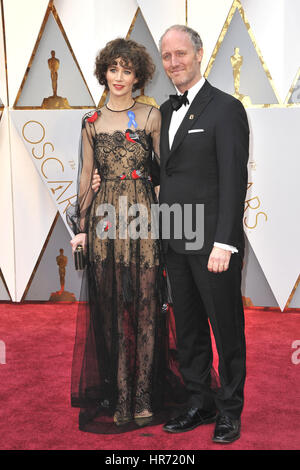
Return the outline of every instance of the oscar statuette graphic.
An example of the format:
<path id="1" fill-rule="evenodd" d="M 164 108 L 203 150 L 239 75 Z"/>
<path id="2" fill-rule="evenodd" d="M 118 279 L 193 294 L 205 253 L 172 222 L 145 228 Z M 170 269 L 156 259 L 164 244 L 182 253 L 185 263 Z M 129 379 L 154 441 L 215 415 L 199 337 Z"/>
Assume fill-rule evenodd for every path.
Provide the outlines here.
<path id="1" fill-rule="evenodd" d="M 233 71 L 234 85 L 234 91 L 235 89 L 233 96 L 238 99 L 242 102 L 244 106 L 248 106 L 251 105 L 251 100 L 249 96 L 241 94 L 239 90 L 240 88 L 240 73 L 243 62 L 243 58 L 244 57 L 239 54 L 239 49 L 237 46 L 234 50 L 234 55 L 231 56 L 231 63 Z"/>
<path id="2" fill-rule="evenodd" d="M 51 293 L 50 299 L 49 300 L 54 302 L 55 301 L 66 301 L 75 302 L 76 300 L 75 295 L 72 293 L 68 292 L 64 290 L 65 284 L 66 267 L 68 262 L 68 258 L 64 254 L 64 249 L 59 249 L 60 253 L 56 258 L 56 262 L 58 266 L 60 282 L 60 287 L 61 287 L 59 291 Z"/>
<path id="3" fill-rule="evenodd" d="M 50 70 L 51 80 L 52 85 L 53 95 L 44 99 L 42 105 L 42 109 L 69 109 L 71 108 L 68 102 L 67 98 L 64 98 L 57 95 L 58 79 L 58 71 L 60 64 L 60 60 L 54 55 L 56 54 L 53 49 L 51 52 L 51 58 L 48 59 L 48 66 Z"/>

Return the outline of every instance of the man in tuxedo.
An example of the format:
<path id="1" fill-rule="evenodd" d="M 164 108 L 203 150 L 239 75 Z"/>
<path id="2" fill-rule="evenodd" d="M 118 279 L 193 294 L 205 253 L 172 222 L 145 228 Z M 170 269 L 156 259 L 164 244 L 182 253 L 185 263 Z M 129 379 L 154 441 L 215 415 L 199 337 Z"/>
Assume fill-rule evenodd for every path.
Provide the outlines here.
<path id="1" fill-rule="evenodd" d="M 175 227 L 171 227 L 169 239 L 163 239 L 175 317 L 180 369 L 190 396 L 187 411 L 165 424 L 164 430 L 171 433 L 185 432 L 203 424 L 216 422 L 213 438 L 213 442 L 228 443 L 240 438 L 240 418 L 244 401 L 243 391 L 246 372 L 245 364 L 246 360 L 244 329 L 244 316 L 241 292 L 241 274 L 244 245 L 242 221 L 247 184 L 247 169 L 249 138 L 249 131 L 246 113 L 240 101 L 212 86 L 201 75 L 200 67 L 203 54 L 202 42 L 197 32 L 185 26 L 175 25 L 168 29 L 161 38 L 160 47 L 162 60 L 165 71 L 177 89 L 178 95 L 173 95 L 161 106 L 162 120 L 160 152 L 161 165 L 159 206 L 177 204 L 184 210 L 186 204 L 192 206 L 192 225 L 198 227 L 196 219 L 196 204 L 204 206 L 204 222 L 201 228 L 205 237 L 202 246 L 193 245 L 184 233 L 180 238 L 176 237 Z M 216 393 L 211 391 L 212 350 L 209 321 L 213 330 L 219 357 L 220 387 Z M 162 224 L 170 222 L 166 219 Z"/>

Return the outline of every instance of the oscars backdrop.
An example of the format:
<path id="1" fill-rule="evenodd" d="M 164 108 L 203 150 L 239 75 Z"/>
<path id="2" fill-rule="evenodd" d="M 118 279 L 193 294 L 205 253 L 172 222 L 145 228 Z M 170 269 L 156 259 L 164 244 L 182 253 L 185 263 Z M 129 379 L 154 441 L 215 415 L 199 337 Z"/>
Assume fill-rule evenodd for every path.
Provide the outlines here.
<path id="1" fill-rule="evenodd" d="M 158 48 L 159 38 L 171 24 L 187 24 L 199 32 L 205 45 L 201 72 L 214 85 L 241 100 L 247 111 L 251 132 L 248 187 L 244 215 L 246 242 L 243 283 L 244 305 L 278 307 L 283 311 L 289 308 L 300 308 L 299 268 L 300 264 L 299 238 L 300 234 L 298 183 L 299 174 L 300 72 L 299 28 L 300 4 L 298 0 L 167 0 L 85 0 L 0 0 L 0 208 L 1 212 L 0 301 L 78 301 L 82 273 L 75 271 L 70 245 L 72 234 L 66 222 L 66 210 L 75 201 L 79 136 L 82 116 L 105 103 L 107 95 L 94 76 L 94 63 L 97 52 L 114 37 L 129 37 L 145 45 L 154 59 L 156 70 L 154 78 L 146 89 L 138 91 L 136 98 L 160 106 L 174 90 L 173 86 L 164 74 Z"/>

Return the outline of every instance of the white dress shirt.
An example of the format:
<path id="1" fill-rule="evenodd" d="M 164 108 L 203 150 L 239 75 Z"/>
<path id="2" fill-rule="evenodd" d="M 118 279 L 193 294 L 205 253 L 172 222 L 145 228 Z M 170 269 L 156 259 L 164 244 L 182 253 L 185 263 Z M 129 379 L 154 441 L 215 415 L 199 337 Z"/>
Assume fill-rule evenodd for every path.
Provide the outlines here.
<path id="1" fill-rule="evenodd" d="M 169 146 L 171 150 L 174 138 L 181 123 L 188 111 L 190 107 L 192 102 L 204 84 L 206 79 L 202 76 L 201 79 L 193 86 L 189 89 L 187 97 L 189 102 L 189 104 L 181 106 L 177 111 L 173 111 L 170 123 L 169 130 Z M 233 253 L 238 252 L 237 248 L 223 243 L 215 242 L 214 246 L 230 251 Z M 176 87 L 176 91 L 180 96 L 180 93 Z"/>
<path id="2" fill-rule="evenodd" d="M 173 111 L 170 123 L 169 130 L 169 145 L 171 149 L 175 135 L 181 123 L 188 111 L 193 100 L 204 84 L 205 80 L 203 76 L 194 86 L 189 89 L 187 97 L 189 102 L 189 104 L 181 106 L 179 110 Z M 181 94 L 175 86 L 177 94 Z"/>

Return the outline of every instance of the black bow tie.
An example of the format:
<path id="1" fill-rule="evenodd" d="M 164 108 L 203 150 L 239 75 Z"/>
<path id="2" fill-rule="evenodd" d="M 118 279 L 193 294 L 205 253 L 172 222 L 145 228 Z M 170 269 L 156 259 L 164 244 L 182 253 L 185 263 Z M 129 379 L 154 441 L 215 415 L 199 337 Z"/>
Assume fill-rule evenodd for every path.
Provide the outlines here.
<path id="1" fill-rule="evenodd" d="M 182 105 L 186 105 L 189 104 L 189 101 L 187 97 L 188 91 L 187 89 L 183 95 L 171 95 L 169 96 L 173 110 L 177 111 Z"/>

